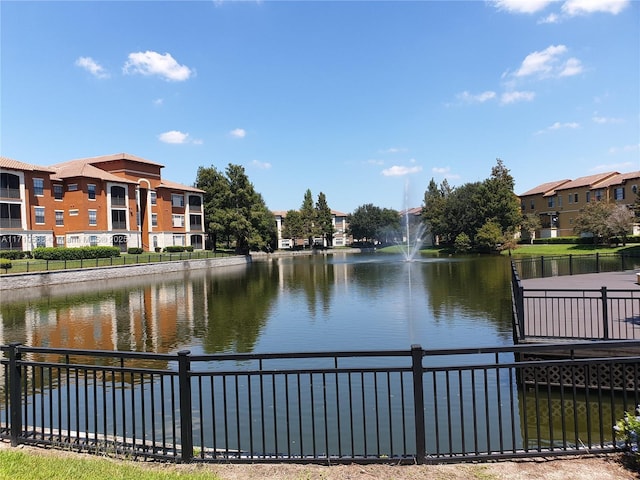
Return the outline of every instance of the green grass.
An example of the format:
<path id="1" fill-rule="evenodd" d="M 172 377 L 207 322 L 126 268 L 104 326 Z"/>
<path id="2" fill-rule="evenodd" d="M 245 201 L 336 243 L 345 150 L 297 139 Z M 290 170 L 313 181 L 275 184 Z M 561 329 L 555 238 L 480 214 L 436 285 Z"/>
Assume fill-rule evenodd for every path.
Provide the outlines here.
<path id="1" fill-rule="evenodd" d="M 43 479 L 52 480 L 124 480 L 128 479 L 137 480 L 171 480 L 176 479 L 199 480 L 220 480 L 220 477 L 195 464 L 188 472 L 183 469 L 178 470 L 174 464 L 146 464 L 142 466 L 122 460 L 114 460 L 103 458 L 76 458 L 72 456 L 64 455 L 57 456 L 33 454 L 10 450 L 1 450 L 0 455 L 0 479 L 23 480 Z"/>
<path id="2" fill-rule="evenodd" d="M 615 247 L 574 244 L 550 244 L 546 245 L 521 245 L 517 248 L 510 251 L 513 256 L 532 256 L 565 255 L 580 255 L 600 253 L 608 253 L 606 254 L 625 252 L 623 253 L 640 255 L 640 245 L 631 245 Z M 509 254 L 505 250 L 502 254 Z"/>

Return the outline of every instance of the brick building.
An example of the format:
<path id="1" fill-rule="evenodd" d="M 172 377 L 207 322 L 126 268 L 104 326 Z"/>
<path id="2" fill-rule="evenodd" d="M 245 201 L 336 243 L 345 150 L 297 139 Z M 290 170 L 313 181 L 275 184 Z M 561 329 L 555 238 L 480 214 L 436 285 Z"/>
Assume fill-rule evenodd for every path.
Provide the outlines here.
<path id="1" fill-rule="evenodd" d="M 161 179 L 162 165 L 127 153 L 79 159 L 46 167 L 29 164 L 0 156 L 0 249 L 8 249 L 28 251 L 41 246 L 118 246 L 123 252 L 129 247 L 140 247 L 147 251 L 174 245 L 189 246 L 202 250 L 204 244 L 203 190 Z"/>

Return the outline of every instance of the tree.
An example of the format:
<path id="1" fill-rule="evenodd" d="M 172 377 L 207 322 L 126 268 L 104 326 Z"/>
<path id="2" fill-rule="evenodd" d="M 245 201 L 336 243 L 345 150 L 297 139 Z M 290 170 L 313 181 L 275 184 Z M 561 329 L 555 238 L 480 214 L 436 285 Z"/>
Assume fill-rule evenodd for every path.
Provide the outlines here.
<path id="1" fill-rule="evenodd" d="M 611 234 L 618 237 L 622 240 L 623 246 L 626 245 L 627 237 L 632 230 L 635 216 L 633 210 L 624 205 L 616 205 L 612 210 L 606 222 Z"/>
<path id="2" fill-rule="evenodd" d="M 529 234 L 530 243 L 532 244 L 535 237 L 535 232 L 543 227 L 538 214 L 532 213 L 527 213 L 523 218 L 522 225 L 522 229 Z"/>
<path id="3" fill-rule="evenodd" d="M 593 234 L 595 243 L 601 243 L 608 242 L 612 232 L 608 224 L 608 219 L 613 209 L 613 205 L 602 201 L 593 201 L 588 203 L 576 218 L 574 225 L 574 232 L 578 234 Z"/>
<path id="4" fill-rule="evenodd" d="M 366 204 L 359 207 L 348 217 L 349 229 L 349 233 L 353 236 L 354 240 L 363 240 L 375 243 L 380 239 L 384 231 L 392 228 L 398 231 L 400 224 L 400 217 L 398 211 L 391 209 L 382 209 L 372 204 Z"/>
<path id="5" fill-rule="evenodd" d="M 297 239 L 304 237 L 304 231 L 301 213 L 297 210 L 288 210 L 286 214 L 282 231 L 282 238 L 289 238 L 293 240 L 293 246 L 295 247 Z"/>
<path id="6" fill-rule="evenodd" d="M 303 234 L 308 240 L 309 247 L 313 247 L 313 239 L 316 235 L 317 231 L 316 224 L 316 211 L 314 207 L 312 194 L 309 188 L 305 193 L 302 205 L 300 209 L 301 219 L 302 217 Z"/>
<path id="7" fill-rule="evenodd" d="M 204 198 L 204 205 L 205 225 L 209 239 L 213 250 L 215 250 L 219 239 L 228 235 L 229 222 L 228 211 L 227 207 L 230 202 L 231 193 L 229 183 L 225 176 L 213 166 L 206 168 L 202 166 L 198 168 L 197 174 L 196 187 L 205 191 Z"/>
<path id="8" fill-rule="evenodd" d="M 316 203 L 315 210 L 316 224 L 319 235 L 322 235 L 325 241 L 325 245 L 331 247 L 333 244 L 333 236 L 335 231 L 333 225 L 333 218 L 331 210 L 328 205 L 325 194 L 320 192 Z"/>
<path id="9" fill-rule="evenodd" d="M 456 236 L 454 243 L 454 247 L 456 252 L 465 253 L 471 250 L 471 241 L 466 233 L 462 232 Z"/>
<path id="10" fill-rule="evenodd" d="M 267 207 L 261 195 L 257 193 L 245 173 L 244 168 L 238 165 L 229 164 L 225 172 L 226 176 L 221 173 L 214 167 L 205 168 L 200 166 L 196 183 L 197 187 L 205 191 L 205 217 L 209 236 L 212 240 L 215 247 L 220 236 L 224 235 L 229 240 L 233 239 L 236 250 L 241 253 L 246 253 L 250 250 L 269 248 L 275 244 L 276 234 L 274 217 Z"/>
<path id="11" fill-rule="evenodd" d="M 496 250 L 503 240 L 503 234 L 500 223 L 490 220 L 483 225 L 478 231 L 475 238 L 476 245 L 483 250 L 490 251 Z"/>
<path id="12" fill-rule="evenodd" d="M 498 222 L 503 233 L 515 233 L 516 228 L 522 223 L 522 216 L 520 202 L 514 191 L 515 182 L 509 171 L 504 165 L 501 159 L 497 158 L 496 165 L 492 168 L 490 178 L 484 181 L 486 189 L 486 219 Z"/>
<path id="13" fill-rule="evenodd" d="M 425 192 L 422 211 L 422 216 L 425 223 L 429 225 L 429 228 L 433 237 L 432 239 L 434 244 L 439 243 L 437 238 L 444 238 L 446 231 L 446 222 L 444 218 L 444 212 L 447 196 L 451 193 L 451 189 L 448 184 L 446 178 L 439 188 L 433 178 L 432 178 Z"/>

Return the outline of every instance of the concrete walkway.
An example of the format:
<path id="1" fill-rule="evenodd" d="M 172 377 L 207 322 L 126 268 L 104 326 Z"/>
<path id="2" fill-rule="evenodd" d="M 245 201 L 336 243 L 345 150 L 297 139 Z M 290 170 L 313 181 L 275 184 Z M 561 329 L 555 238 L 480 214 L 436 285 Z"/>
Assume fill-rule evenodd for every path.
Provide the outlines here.
<path id="1" fill-rule="evenodd" d="M 613 272 L 586 274 L 550 277 L 522 280 L 522 286 L 526 289 L 599 289 L 604 286 L 608 289 L 631 290 L 640 290 L 640 286 L 636 281 L 636 271 L 626 271 L 624 272 Z"/>

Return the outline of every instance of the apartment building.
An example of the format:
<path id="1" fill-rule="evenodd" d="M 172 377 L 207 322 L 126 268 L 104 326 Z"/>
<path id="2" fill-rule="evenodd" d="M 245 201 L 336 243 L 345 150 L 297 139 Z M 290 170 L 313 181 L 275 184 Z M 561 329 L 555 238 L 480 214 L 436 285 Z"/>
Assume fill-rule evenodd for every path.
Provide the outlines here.
<path id="1" fill-rule="evenodd" d="M 204 230 L 203 191 L 160 178 L 163 165 L 126 153 L 79 159 L 45 167 L 25 163 L 0 156 L 0 249 L 31 251 L 35 247 L 117 246 L 124 252 L 130 247 L 140 247 L 147 251 L 177 245 L 202 249 L 204 245 Z"/>
<path id="2" fill-rule="evenodd" d="M 335 210 L 331 210 L 332 216 L 332 223 L 334 232 L 331 246 L 336 247 L 346 246 L 351 241 L 347 233 L 348 226 L 347 217 L 349 215 Z M 294 240 L 289 238 L 283 238 L 282 231 L 286 216 L 286 211 L 272 211 L 276 221 L 277 235 L 277 249 L 288 249 L 296 247 L 308 246 L 308 239 L 296 239 L 296 243 L 294 246 Z M 326 247 L 328 246 L 325 238 L 318 237 L 314 239 L 314 243 Z"/>
<path id="3" fill-rule="evenodd" d="M 631 207 L 636 200 L 640 183 L 640 170 L 627 173 L 609 172 L 576 178 L 575 180 L 565 179 L 542 184 L 520 195 L 521 207 L 523 214 L 533 213 L 539 216 L 542 227 L 536 234 L 536 238 L 547 238 L 576 235 L 573 229 L 575 220 L 585 205 L 592 201 L 604 201 Z M 640 225 L 635 225 L 632 234 L 640 234 Z"/>

